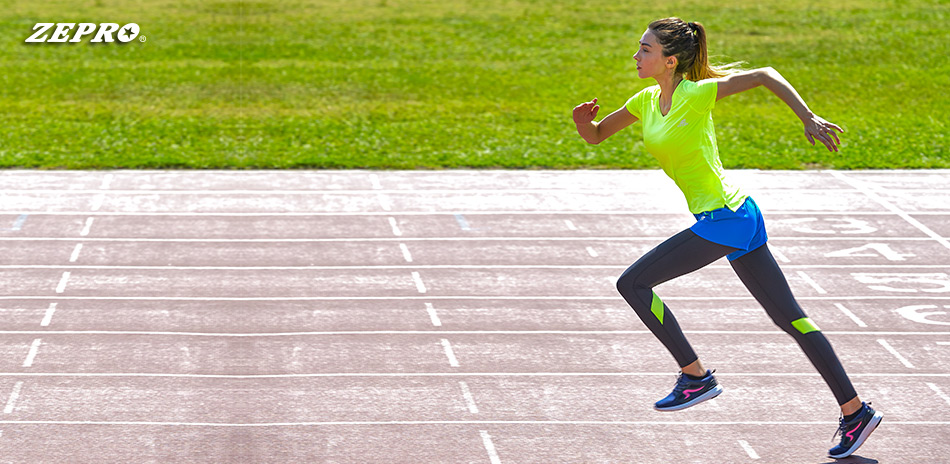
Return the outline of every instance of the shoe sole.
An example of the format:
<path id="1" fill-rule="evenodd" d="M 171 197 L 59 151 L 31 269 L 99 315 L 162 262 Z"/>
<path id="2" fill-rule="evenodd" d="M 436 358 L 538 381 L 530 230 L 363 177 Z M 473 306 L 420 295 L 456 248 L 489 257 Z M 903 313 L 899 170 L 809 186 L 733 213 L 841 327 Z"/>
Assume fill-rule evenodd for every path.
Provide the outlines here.
<path id="1" fill-rule="evenodd" d="M 717 397 L 723 390 L 722 386 L 717 384 L 714 388 L 690 401 L 674 406 L 663 408 L 658 407 L 654 404 L 654 409 L 658 411 L 676 411 L 688 408 L 696 405 L 705 401 Z"/>
<path id="2" fill-rule="evenodd" d="M 846 458 L 856 451 L 876 428 L 882 420 L 883 414 L 879 411 L 875 411 L 867 427 L 862 432 L 857 439 L 847 451 L 841 454 L 835 455 L 829 453 L 829 457 L 836 459 Z"/>

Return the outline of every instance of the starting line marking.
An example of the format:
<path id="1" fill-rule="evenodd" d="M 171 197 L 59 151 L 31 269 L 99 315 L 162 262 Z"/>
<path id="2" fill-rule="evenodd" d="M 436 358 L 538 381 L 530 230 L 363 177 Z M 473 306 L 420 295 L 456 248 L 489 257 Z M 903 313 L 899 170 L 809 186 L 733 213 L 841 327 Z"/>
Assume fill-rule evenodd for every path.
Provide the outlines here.
<path id="1" fill-rule="evenodd" d="M 9 414 L 13 412 L 15 405 L 20 393 L 23 383 L 22 381 L 18 381 L 14 386 L 5 408 L 3 412 L 5 414 Z"/>
<path id="2" fill-rule="evenodd" d="M 916 367 L 912 364 L 886 341 L 887 340 L 881 339 L 877 339 L 878 343 L 882 345 L 885 349 L 893 355 L 906 367 L 912 369 Z"/>
<path id="3" fill-rule="evenodd" d="M 820 294 L 827 294 L 827 291 L 825 290 L 815 281 L 803 271 L 797 271 L 798 275 L 808 284 Z"/>
<path id="4" fill-rule="evenodd" d="M 396 219 L 394 217 L 390 217 L 389 216 L 388 221 L 391 227 L 393 234 L 398 237 L 403 235 L 402 234 L 402 233 L 398 226 Z"/>
<path id="5" fill-rule="evenodd" d="M 91 228 L 94 222 L 95 217 L 88 217 L 85 223 L 83 228 L 80 233 L 80 236 L 84 236 L 82 237 L 88 236 L 91 230 Z"/>
<path id="6" fill-rule="evenodd" d="M 49 305 L 43 318 L 40 325 L 44 327 L 49 326 L 53 315 L 56 309 L 58 303 L 53 302 Z"/>
<path id="7" fill-rule="evenodd" d="M 466 382 L 462 381 L 458 381 L 464 398 L 468 407 L 470 413 L 475 414 L 479 413 L 478 409 L 473 396 Z"/>
<path id="8" fill-rule="evenodd" d="M 75 247 L 69 259 L 70 264 L 71 263 L 75 263 L 78 259 L 81 251 L 83 247 L 83 243 L 78 243 Z"/>
<path id="9" fill-rule="evenodd" d="M 455 355 L 451 345 L 448 339 L 441 339 L 441 343 L 444 349 L 444 351 L 449 361 L 450 367 L 459 367 L 459 363 Z"/>
<path id="10" fill-rule="evenodd" d="M 427 290 L 420 276 L 419 272 L 412 272 L 411 275 L 414 282 L 419 293 L 427 293 Z"/>
<path id="11" fill-rule="evenodd" d="M 27 356 L 22 365 L 22 367 L 31 367 L 36 356 L 42 340 L 38 338 L 33 341 Z"/>
<path id="12" fill-rule="evenodd" d="M 483 444 L 489 456 L 491 464 L 501 464 L 501 462 L 494 445 L 488 432 L 484 430 L 479 430 L 480 434 L 482 438 Z"/>
<path id="13" fill-rule="evenodd" d="M 413 260 L 412 256 L 408 248 L 405 243 L 401 243 L 400 242 L 399 247 L 402 252 L 403 256 L 406 261 L 407 262 L 411 263 Z"/>
<path id="14" fill-rule="evenodd" d="M 755 459 L 759 459 L 760 457 L 752 447 L 744 440 L 738 440 L 738 443 L 749 456 L 750 458 Z"/>
<path id="15" fill-rule="evenodd" d="M 432 303 L 425 302 L 425 305 L 431 321 L 433 326 L 440 327 L 442 326 L 441 320 L 440 320 Z"/>
<path id="16" fill-rule="evenodd" d="M 843 313 L 851 319 L 860 327 L 867 327 L 867 324 L 865 323 L 852 312 L 840 303 L 833 304 Z"/>
<path id="17" fill-rule="evenodd" d="M 55 290 L 56 292 L 60 294 L 64 292 L 71 274 L 69 271 L 63 272 L 63 274 Z"/>
<path id="18" fill-rule="evenodd" d="M 941 398 L 949 405 L 950 405 L 950 397 L 949 397 L 941 390 L 940 390 L 938 386 L 932 383 L 928 382 L 926 384 Z"/>

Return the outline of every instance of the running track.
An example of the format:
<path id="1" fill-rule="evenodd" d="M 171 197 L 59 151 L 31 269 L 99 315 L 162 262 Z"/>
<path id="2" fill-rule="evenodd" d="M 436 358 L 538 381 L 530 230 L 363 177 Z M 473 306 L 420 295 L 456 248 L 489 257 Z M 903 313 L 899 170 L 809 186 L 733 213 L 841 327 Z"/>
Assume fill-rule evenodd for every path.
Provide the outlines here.
<path id="1" fill-rule="evenodd" d="M 833 397 L 792 339 L 773 326 L 724 261 L 658 287 L 707 366 L 715 369 L 726 392 L 715 400 L 679 413 L 656 413 L 651 407 L 675 382 L 676 365 L 617 294 L 613 282 L 643 252 L 692 223 L 681 195 L 660 171 L 444 171 L 440 172 L 290 171 L 61 172 L 2 171 L 0 180 L 0 462 L 93 462 L 560 463 L 823 462 L 839 417 Z M 766 215 L 773 249 L 806 313 L 827 333 L 862 397 L 885 413 L 885 421 L 856 456 L 840 462 L 950 462 L 950 171 L 812 172 L 737 171 L 730 174 L 756 198 Z"/>

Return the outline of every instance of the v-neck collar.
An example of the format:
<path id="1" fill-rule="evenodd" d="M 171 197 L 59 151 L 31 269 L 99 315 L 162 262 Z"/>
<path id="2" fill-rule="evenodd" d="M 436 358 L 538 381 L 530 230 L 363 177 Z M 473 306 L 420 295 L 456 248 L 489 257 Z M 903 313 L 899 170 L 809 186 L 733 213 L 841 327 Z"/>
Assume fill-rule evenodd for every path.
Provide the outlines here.
<path id="1" fill-rule="evenodd" d="M 662 112 L 662 108 L 660 103 L 660 99 L 661 95 L 657 95 L 657 108 L 662 118 L 667 117 L 672 111 L 674 98 L 677 90 L 682 87 L 686 79 L 684 78 L 677 84 L 673 91 L 671 98 L 670 108 L 665 116 Z"/>

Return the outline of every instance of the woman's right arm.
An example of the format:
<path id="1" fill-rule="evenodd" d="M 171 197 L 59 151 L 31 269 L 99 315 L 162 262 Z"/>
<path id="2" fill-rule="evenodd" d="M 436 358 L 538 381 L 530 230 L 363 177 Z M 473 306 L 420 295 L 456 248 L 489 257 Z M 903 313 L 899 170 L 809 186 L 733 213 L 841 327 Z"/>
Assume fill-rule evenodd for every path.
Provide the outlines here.
<path id="1" fill-rule="evenodd" d="M 573 111 L 573 117 L 578 132 L 584 140 L 591 144 L 598 144 L 614 134 L 637 121 L 638 117 L 633 116 L 624 106 L 609 115 L 599 122 L 593 122 L 600 107 L 596 104 L 597 100 L 596 98 L 591 101 L 583 103 L 575 107 Z"/>

